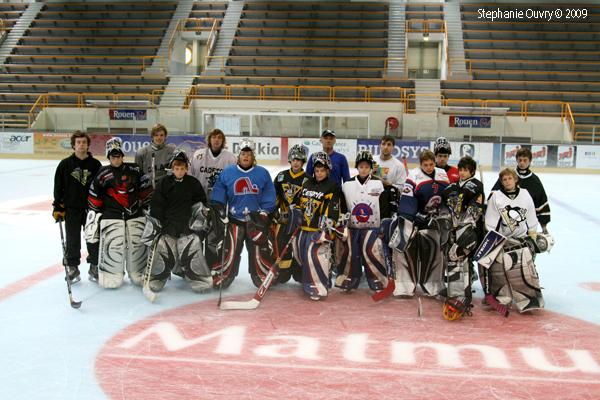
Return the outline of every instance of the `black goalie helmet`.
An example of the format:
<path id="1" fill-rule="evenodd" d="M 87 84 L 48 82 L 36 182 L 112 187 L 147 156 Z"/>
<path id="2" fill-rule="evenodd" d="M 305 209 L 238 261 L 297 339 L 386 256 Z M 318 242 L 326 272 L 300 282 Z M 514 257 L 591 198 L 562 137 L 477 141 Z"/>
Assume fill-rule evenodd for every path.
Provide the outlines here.
<path id="1" fill-rule="evenodd" d="M 121 138 L 117 137 L 113 137 L 106 142 L 106 157 L 108 158 L 112 155 L 120 154 L 121 156 L 125 156 L 123 149 L 123 142 Z"/>
<path id="2" fill-rule="evenodd" d="M 444 137 L 441 137 L 437 138 L 434 144 L 434 153 L 435 155 L 440 154 L 446 154 L 450 155 L 452 153 L 451 148 L 450 142 Z"/>
<path id="3" fill-rule="evenodd" d="M 187 165 L 189 165 L 189 158 L 183 149 L 175 149 L 170 159 L 169 160 L 169 168 L 172 168 L 172 165 L 174 161 L 181 161 L 185 163 Z"/>
<path id="4" fill-rule="evenodd" d="M 371 152 L 367 150 L 363 150 L 358 152 L 355 160 L 355 168 L 358 168 L 359 163 L 363 161 L 368 162 L 370 165 L 372 169 L 373 167 L 374 161 L 373 156 Z"/>

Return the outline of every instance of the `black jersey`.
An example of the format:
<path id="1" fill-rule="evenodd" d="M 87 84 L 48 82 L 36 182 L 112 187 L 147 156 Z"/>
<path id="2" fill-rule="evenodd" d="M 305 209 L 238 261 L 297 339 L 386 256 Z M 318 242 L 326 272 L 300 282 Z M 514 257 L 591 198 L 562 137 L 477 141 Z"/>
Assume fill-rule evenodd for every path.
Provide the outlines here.
<path id="1" fill-rule="evenodd" d="M 517 168 L 517 172 L 519 179 L 518 183 L 519 187 L 527 190 L 532 198 L 536 209 L 536 216 L 540 224 L 544 226 L 550 222 L 550 210 L 547 195 L 539 177 L 528 168 L 523 170 Z M 493 191 L 501 189 L 501 184 L 499 178 L 492 189 Z"/>
<path id="2" fill-rule="evenodd" d="M 140 168 L 136 164 L 124 163 L 118 167 L 114 167 L 110 165 L 102 167 L 94 179 L 90 188 L 88 198 L 88 206 L 94 211 L 103 213 L 103 219 L 129 219 L 138 217 L 142 215 L 142 203 L 149 195 L 151 191 L 151 186 L 142 186 L 141 177 L 142 176 Z"/>
<path id="3" fill-rule="evenodd" d="M 206 196 L 201 184 L 196 178 L 186 174 L 181 180 L 177 180 L 174 175 L 168 175 L 163 179 L 158 182 L 151 201 L 150 214 L 161 222 L 162 232 L 178 238 L 181 234 L 188 234 L 192 231 L 189 228 L 189 223 L 191 216 L 191 209 L 192 205 L 198 202 L 206 203 Z"/>
<path id="4" fill-rule="evenodd" d="M 274 184 L 276 193 L 276 208 L 283 214 L 287 213 L 291 204 L 293 204 L 294 199 L 299 191 L 301 190 L 303 182 L 306 176 L 304 170 L 302 170 L 295 175 L 289 168 L 288 170 L 282 171 L 278 173 L 274 180 Z"/>
<path id="5" fill-rule="evenodd" d="M 314 176 L 306 179 L 296 197 L 294 202 L 303 213 L 303 217 L 301 229 L 307 231 L 317 231 L 320 229 L 319 225 L 320 219 L 324 216 L 335 221 L 339 218 L 340 209 L 341 191 L 338 185 L 329 178 L 317 182 Z"/>
<path id="6" fill-rule="evenodd" d="M 469 211 L 474 220 L 471 222 L 475 222 L 481 215 L 483 211 L 483 204 L 484 194 L 482 182 L 473 177 L 467 180 L 452 183 L 442 192 L 443 201 L 450 209 L 454 217 L 455 217 L 459 220 L 464 220 L 466 211 Z"/>
<path id="7" fill-rule="evenodd" d="M 100 162 L 89 153 L 85 159 L 81 160 L 74 153 L 70 156 L 62 160 L 57 167 L 54 180 L 54 206 L 61 206 L 67 208 L 85 209 L 87 206 L 87 199 L 89 188 L 95 176 L 102 166 Z"/>

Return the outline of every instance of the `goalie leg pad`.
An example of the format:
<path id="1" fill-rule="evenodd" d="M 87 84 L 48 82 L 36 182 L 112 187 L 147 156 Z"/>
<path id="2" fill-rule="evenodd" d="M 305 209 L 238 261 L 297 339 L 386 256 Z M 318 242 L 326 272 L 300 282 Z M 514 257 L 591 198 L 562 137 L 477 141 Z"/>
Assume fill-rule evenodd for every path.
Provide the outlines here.
<path id="1" fill-rule="evenodd" d="M 99 258 L 98 268 L 99 278 L 98 282 L 101 287 L 108 288 L 117 288 L 122 286 L 125 266 L 125 224 L 124 220 L 107 219 L 100 221 L 100 235 Z"/>
<path id="2" fill-rule="evenodd" d="M 440 246 L 440 231 L 431 229 L 425 229 L 419 231 L 417 235 L 418 254 L 420 275 L 418 281 L 425 293 L 431 296 L 436 296 L 443 292 L 445 288 L 443 277 L 444 269 L 444 258 Z"/>
<path id="3" fill-rule="evenodd" d="M 386 221 L 382 223 L 384 239 L 389 246 L 389 247 L 398 251 L 405 251 L 417 232 L 412 222 L 400 216 L 395 216 L 389 223 Z"/>
<path id="4" fill-rule="evenodd" d="M 253 281 L 258 288 L 260 286 L 266 277 L 270 270 L 274 268 L 275 258 L 274 251 L 271 239 L 268 235 L 266 242 L 259 244 L 257 243 L 249 237 L 246 238 L 245 243 L 249 258 L 248 266 L 250 275 L 254 278 Z M 278 269 L 273 272 L 278 273 Z"/>
<path id="5" fill-rule="evenodd" d="M 541 290 L 539 279 L 530 249 L 526 247 L 511 251 L 505 252 L 503 257 L 506 274 L 516 306 L 520 312 L 544 308 L 544 301 Z"/>
<path id="6" fill-rule="evenodd" d="M 495 259 L 489 268 L 487 276 L 488 281 L 489 293 L 497 299 L 499 303 L 506 305 L 511 305 L 513 297 L 509 282 L 505 270 L 505 264 L 503 259 L 504 253 L 502 250 Z"/>
<path id="7" fill-rule="evenodd" d="M 416 288 L 416 278 L 417 246 L 416 241 L 412 241 L 410 243 L 404 252 L 394 251 L 392 257 L 394 262 L 395 274 L 395 288 L 393 294 L 395 296 L 413 296 Z"/>
<path id="8" fill-rule="evenodd" d="M 386 267 L 385 256 L 383 248 L 383 242 L 379 237 L 376 229 L 363 231 L 361 245 L 362 249 L 363 263 L 368 284 L 371 290 L 376 291 L 382 290 L 384 288 L 388 286 L 388 279 Z"/>
<path id="9" fill-rule="evenodd" d="M 502 250 L 503 245 L 507 238 L 495 231 L 488 231 L 473 256 L 473 260 L 485 268 L 489 268 Z"/>
<path id="10" fill-rule="evenodd" d="M 193 233 L 188 235 L 182 236 L 177 239 L 177 246 L 179 257 L 178 263 L 186 279 L 189 283 L 192 290 L 200 293 L 212 288 L 212 277 L 204 256 L 201 250 L 201 242 L 200 237 Z"/>
<path id="11" fill-rule="evenodd" d="M 467 297 L 471 298 L 471 285 L 470 262 L 467 258 L 460 261 L 448 261 L 447 268 L 447 298 L 460 297 Z"/>
<path id="12" fill-rule="evenodd" d="M 126 221 L 126 238 L 127 242 L 126 261 L 126 267 L 129 278 L 134 285 L 141 286 L 143 282 L 143 276 L 147 261 L 147 246 L 141 242 L 141 238 L 146 220 L 145 217 L 138 217 Z"/>
<path id="13" fill-rule="evenodd" d="M 227 237 L 218 244 L 216 251 L 211 249 L 209 244 L 206 248 L 207 251 L 206 258 L 212 274 L 214 288 L 219 288 L 221 281 L 220 271 L 223 267 L 223 289 L 229 287 L 237 275 L 241 257 L 240 257 L 243 246 L 243 234 L 242 227 L 237 224 L 230 223 L 227 230 Z M 223 244 L 225 241 L 225 254 L 223 266 L 221 265 L 222 259 Z"/>
<path id="14" fill-rule="evenodd" d="M 336 248 L 336 255 L 337 275 L 335 281 L 335 286 L 347 291 L 358 288 L 362 271 L 361 263 L 360 244 L 359 242 L 361 237 L 359 229 L 349 229 L 348 240 L 344 241 L 338 240 L 334 241 Z"/>
<path id="15" fill-rule="evenodd" d="M 298 247 L 304 250 L 299 252 L 303 272 L 302 281 L 304 291 L 308 296 L 315 297 L 326 297 L 331 286 L 330 276 L 331 262 L 331 250 L 330 243 L 316 243 L 321 232 L 311 232 L 301 231 L 298 237 Z"/>

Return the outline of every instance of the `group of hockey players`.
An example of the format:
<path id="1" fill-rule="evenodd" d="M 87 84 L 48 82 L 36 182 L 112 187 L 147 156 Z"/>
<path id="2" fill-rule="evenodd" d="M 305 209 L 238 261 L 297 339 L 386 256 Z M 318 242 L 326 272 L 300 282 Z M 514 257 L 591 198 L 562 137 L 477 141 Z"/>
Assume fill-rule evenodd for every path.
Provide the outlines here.
<path id="1" fill-rule="evenodd" d="M 89 153 L 90 137 L 78 131 L 70 138 L 74 153 L 59 164 L 55 177 L 53 217 L 66 226 L 67 244 L 64 260 L 70 282 L 79 281 L 80 235 L 83 226 L 88 250 L 89 279 L 108 289 L 121 286 L 126 271 L 132 283 L 158 293 L 174 274 L 182 277 L 196 293 L 229 286 L 238 274 L 244 245 L 248 254 L 248 271 L 255 286 L 260 287 L 271 270 L 281 285 L 293 278 L 311 300 L 326 298 L 333 285 L 348 293 L 359 287 L 363 274 L 370 291 L 406 298 L 417 294 L 441 299 L 444 318 L 453 320 L 470 313 L 476 264 L 484 291 L 484 304 L 506 316 L 513 300 L 520 312 L 544 307 L 544 303 L 534 261 L 537 253 L 548 251 L 554 243 L 546 228 L 551 216 L 547 198 L 539 178 L 530 171 L 531 151 L 522 148 L 517 154 L 518 169 L 504 168 L 486 203 L 482 182 L 475 177 L 477 164 L 469 155 L 459 159 L 458 168 L 447 165 L 452 148 L 446 138 L 437 138 L 433 151 L 421 151 L 418 166 L 411 171 L 393 155 L 395 138 L 383 136 L 377 157 L 367 150 L 358 151 L 354 165 L 358 174 L 351 178 L 347 158 L 333 149 L 336 141 L 335 131 L 325 129 L 320 138 L 324 150 L 308 155 L 305 147 L 295 144 L 288 151 L 289 168 L 277 174 L 273 181 L 266 169 L 256 164 L 255 144 L 249 139 L 241 140 L 236 156 L 226 149 L 226 136 L 217 128 L 207 135 L 206 146 L 190 156 L 166 142 L 168 129 L 159 124 L 151 131 L 152 143 L 137 152 L 134 163 L 125 163 L 121 139 L 114 137 L 105 143 L 109 165 L 103 166 Z"/>

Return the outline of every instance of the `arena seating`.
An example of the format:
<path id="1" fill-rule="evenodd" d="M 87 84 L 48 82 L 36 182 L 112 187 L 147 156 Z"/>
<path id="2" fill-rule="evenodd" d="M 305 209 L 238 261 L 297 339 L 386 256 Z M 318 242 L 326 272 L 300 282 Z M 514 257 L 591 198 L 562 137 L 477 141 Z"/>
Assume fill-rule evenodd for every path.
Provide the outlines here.
<path id="1" fill-rule="evenodd" d="M 136 93 L 148 93 L 165 87 L 167 80 L 162 78 L 146 78 L 141 75 L 143 57 L 155 56 L 177 4 L 172 2 L 95 3 L 46 3 L 32 24 L 6 61 L 3 72 L 0 76 L 0 113 L 10 114 L 16 128 L 26 126 L 29 111 L 40 94 L 51 92 L 98 93 L 109 94 L 97 98 L 115 98 L 110 94 L 121 94 L 121 99 L 134 98 Z"/>
<path id="2" fill-rule="evenodd" d="M 556 115 L 563 106 L 559 102 L 568 102 L 573 114 L 578 140 L 587 140 L 595 124 L 600 132 L 600 6 L 586 6 L 589 11 L 589 18 L 580 22 L 546 22 L 517 20 L 485 21 L 478 19 L 477 9 L 489 7 L 484 4 L 461 4 L 461 12 L 467 68 L 474 80 L 442 82 L 442 91 L 449 105 L 477 105 L 484 101 L 489 105 L 508 107 L 515 113 L 527 106 L 528 115 Z M 529 5 L 528 8 L 548 10 L 556 8 L 552 6 Z M 524 4 L 518 4 L 518 8 L 525 8 Z M 508 8 L 512 5 L 502 5 Z"/>
<path id="3" fill-rule="evenodd" d="M 223 77 L 203 76 L 196 79 L 195 98 L 225 96 L 229 93 L 248 98 L 258 98 L 261 94 L 269 98 L 315 100 L 330 99 L 363 101 L 368 95 L 396 101 L 407 92 L 413 90 L 415 83 L 401 79 L 386 79 L 385 74 L 387 50 L 388 5 L 384 3 L 373 3 L 347 2 L 343 3 L 281 2 L 246 2 L 230 53 L 224 66 Z"/>

